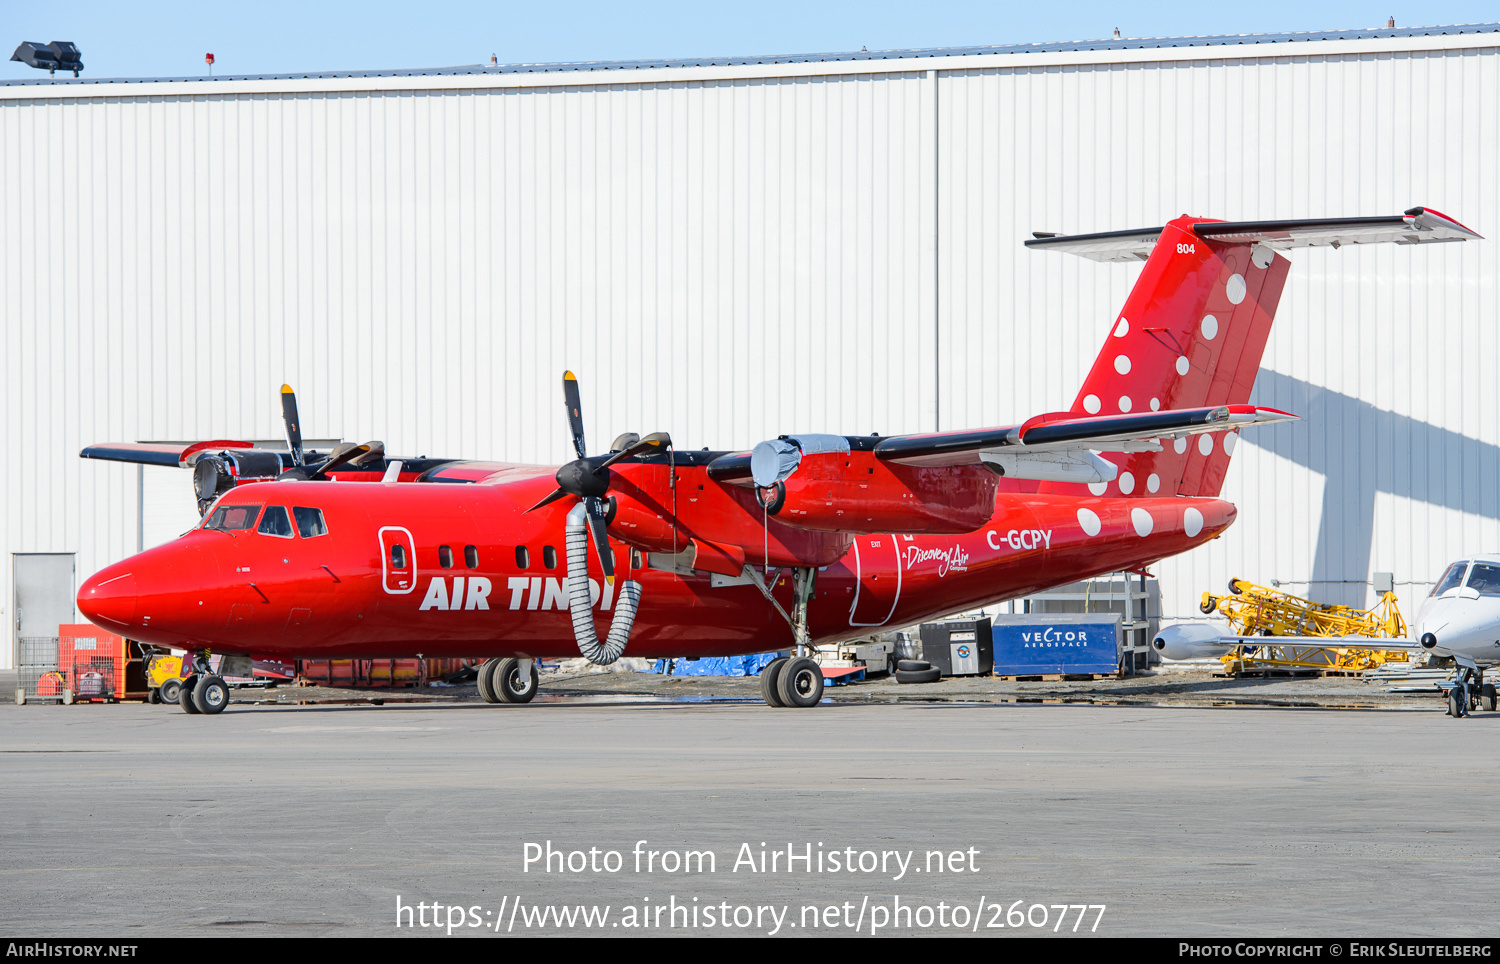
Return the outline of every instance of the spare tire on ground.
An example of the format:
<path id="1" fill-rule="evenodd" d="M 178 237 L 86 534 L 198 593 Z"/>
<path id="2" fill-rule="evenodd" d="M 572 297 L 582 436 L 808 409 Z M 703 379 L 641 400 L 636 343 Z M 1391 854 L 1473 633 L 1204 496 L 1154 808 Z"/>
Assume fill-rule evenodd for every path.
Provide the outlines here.
<path id="1" fill-rule="evenodd" d="M 921 660 L 908 660 L 905 659 L 898 661 L 897 670 L 912 672 L 913 671 L 924 671 L 930 669 L 931 665 L 929 662 Z"/>
<path id="2" fill-rule="evenodd" d="M 897 682 L 902 684 L 915 683 L 928 683 L 940 681 L 941 671 L 933 666 L 927 669 L 910 671 L 898 669 L 895 675 Z"/>

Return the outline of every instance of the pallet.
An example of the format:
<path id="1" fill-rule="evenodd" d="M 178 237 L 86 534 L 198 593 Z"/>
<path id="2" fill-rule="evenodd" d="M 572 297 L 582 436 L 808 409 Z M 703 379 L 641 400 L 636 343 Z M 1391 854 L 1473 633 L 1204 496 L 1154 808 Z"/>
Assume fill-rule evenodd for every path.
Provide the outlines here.
<path id="1" fill-rule="evenodd" d="M 1017 682 L 1034 682 L 1043 681 L 1048 682 L 1071 681 L 1093 681 L 1119 678 L 1117 674 L 1042 674 L 1038 675 L 999 675 L 992 677 L 998 680 Z"/>

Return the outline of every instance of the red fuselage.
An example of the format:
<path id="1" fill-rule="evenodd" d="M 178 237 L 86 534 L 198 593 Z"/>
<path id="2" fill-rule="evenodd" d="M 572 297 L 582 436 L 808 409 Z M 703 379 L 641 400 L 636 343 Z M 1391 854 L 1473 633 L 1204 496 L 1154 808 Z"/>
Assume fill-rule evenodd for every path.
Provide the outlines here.
<path id="1" fill-rule="evenodd" d="M 286 658 L 445 656 L 569 657 L 578 655 L 565 589 L 564 519 L 570 500 L 525 512 L 553 487 L 552 468 L 506 468 L 499 484 L 284 482 L 241 486 L 222 497 L 218 505 L 315 507 L 326 520 L 326 533 L 310 538 L 202 528 L 101 570 L 82 584 L 77 604 L 90 621 L 134 639 L 165 646 Z M 1235 519 L 1233 504 L 1212 498 L 1103 498 L 1007 492 L 1002 485 L 987 524 L 967 533 L 943 535 L 806 535 L 829 562 L 819 571 L 808 621 L 814 642 L 851 638 L 1013 598 L 1090 576 L 1142 566 L 1213 539 Z M 677 466 L 677 485 L 655 497 L 630 481 L 650 468 L 621 466 L 617 512 L 610 526 L 617 579 L 632 579 L 643 589 L 626 656 L 721 656 L 788 649 L 793 639 L 790 625 L 747 578 L 671 568 L 673 541 L 688 546 L 694 505 L 751 534 L 741 540 L 748 565 L 760 566 L 762 535 L 781 608 L 792 611 L 791 579 L 778 574 L 778 557 L 798 534 L 757 512 L 752 496 L 708 480 L 703 466 Z M 590 577 L 600 587 L 593 608 L 600 635 L 607 631 L 616 589 L 605 584 L 591 549 Z M 645 533 L 655 517 L 662 531 Z"/>

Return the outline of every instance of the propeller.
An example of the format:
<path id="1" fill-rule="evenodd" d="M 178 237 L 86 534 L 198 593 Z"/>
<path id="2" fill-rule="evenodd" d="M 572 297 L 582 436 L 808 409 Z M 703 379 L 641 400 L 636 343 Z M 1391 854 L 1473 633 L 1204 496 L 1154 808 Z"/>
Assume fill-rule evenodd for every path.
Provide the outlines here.
<path id="1" fill-rule="evenodd" d="M 660 451 L 672 446 L 668 433 L 654 433 L 643 438 L 630 432 L 616 439 L 615 450 L 605 455 L 587 456 L 587 452 L 577 378 L 570 370 L 563 375 L 563 387 L 570 431 L 577 458 L 561 467 L 556 474 L 557 489 L 526 511 L 534 511 L 570 495 L 582 501 L 586 509 L 591 536 L 607 581 L 613 583 L 614 569 L 607 534 L 608 512 L 604 498 L 609 488 L 611 477 L 610 466 L 623 459 L 650 451 Z"/>
<path id="2" fill-rule="evenodd" d="M 281 399 L 284 422 L 291 460 L 294 466 L 303 466 L 305 462 L 298 409 L 294 392 L 289 384 L 284 383 L 281 388 Z"/>
<path id="3" fill-rule="evenodd" d="M 384 459 L 384 442 L 372 441 L 360 444 L 340 443 L 324 461 L 309 465 L 306 460 L 295 393 L 289 384 L 283 384 L 281 391 L 282 410 L 292 467 L 279 475 L 278 480 L 325 480 L 329 473 L 347 464 L 362 465 Z"/>

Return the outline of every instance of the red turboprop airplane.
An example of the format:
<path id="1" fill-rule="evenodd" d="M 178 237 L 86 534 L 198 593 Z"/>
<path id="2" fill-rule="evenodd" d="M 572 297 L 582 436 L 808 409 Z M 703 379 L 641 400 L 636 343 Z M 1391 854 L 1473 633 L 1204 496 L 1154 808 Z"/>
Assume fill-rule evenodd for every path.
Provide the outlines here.
<path id="1" fill-rule="evenodd" d="M 77 605 L 97 625 L 137 640 L 191 651 L 196 672 L 184 682 L 179 703 L 189 712 L 218 713 L 229 701 L 223 680 L 208 670 L 207 653 L 289 659 L 485 655 L 478 686 L 487 702 L 529 702 L 538 689 L 534 659 L 582 655 L 601 665 L 629 655 L 712 657 L 793 649 L 762 672 L 763 696 L 773 706 L 816 706 L 824 678 L 805 648 L 1011 599 L 1099 574 L 1136 569 L 1214 539 L 1235 520 L 1236 507 L 1218 497 L 1240 428 L 1296 418 L 1248 401 L 1290 264 L 1278 251 L 1294 246 L 1459 241 L 1480 236 L 1435 211 L 1416 207 L 1400 217 L 1231 223 L 1185 216 L 1149 230 L 1071 236 L 1039 235 L 1028 247 L 1146 264 L 1072 408 L 1006 427 L 900 436 L 786 435 L 741 452 L 679 451 L 666 434 L 619 437 L 608 454 L 587 455 L 577 382 L 568 372 L 563 385 L 577 459 L 560 468 L 472 461 L 386 459 L 381 443 L 340 446 L 326 455 L 303 451 L 294 396 L 283 386 L 289 453 L 221 440 L 182 446 L 103 444 L 84 449 L 83 457 L 191 467 L 204 521 L 181 537 L 104 568 L 82 584 Z"/>

